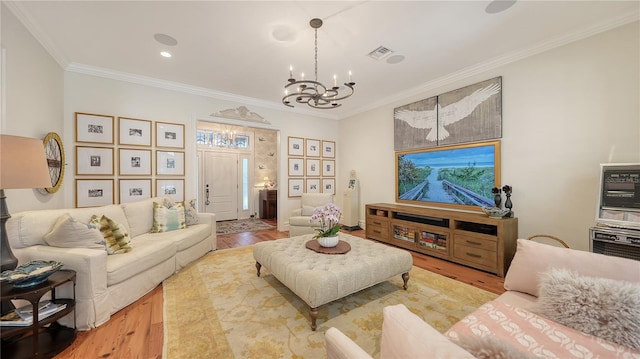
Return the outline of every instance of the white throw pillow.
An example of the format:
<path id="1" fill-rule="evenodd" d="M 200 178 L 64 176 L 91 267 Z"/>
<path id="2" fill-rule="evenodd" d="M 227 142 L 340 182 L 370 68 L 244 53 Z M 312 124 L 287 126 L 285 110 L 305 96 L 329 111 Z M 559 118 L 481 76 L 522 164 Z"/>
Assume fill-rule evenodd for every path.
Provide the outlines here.
<path id="1" fill-rule="evenodd" d="M 105 250 L 104 238 L 101 232 L 97 229 L 91 228 L 86 224 L 80 222 L 67 212 L 58 218 L 51 231 L 44 236 L 44 240 L 48 245 L 53 247 L 76 248 L 83 248 L 100 249 Z"/>
<path id="2" fill-rule="evenodd" d="M 572 328 L 629 348 L 640 350 L 640 286 L 628 282 L 602 278 L 581 276 L 565 269 L 553 269 L 543 274 L 541 278 L 538 302 L 532 311 Z"/>

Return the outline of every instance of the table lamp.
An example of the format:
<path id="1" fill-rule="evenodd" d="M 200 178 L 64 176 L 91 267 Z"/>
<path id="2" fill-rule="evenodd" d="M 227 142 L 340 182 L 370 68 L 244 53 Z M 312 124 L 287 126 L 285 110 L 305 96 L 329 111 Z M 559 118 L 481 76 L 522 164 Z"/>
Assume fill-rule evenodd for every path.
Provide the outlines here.
<path id="1" fill-rule="evenodd" d="M 11 270 L 16 268 L 18 261 L 11 250 L 7 236 L 6 223 L 10 216 L 6 202 L 5 189 L 43 188 L 52 186 L 47 163 L 43 142 L 38 139 L 1 134 L 0 139 L 0 255 L 1 262 L 0 271 Z"/>

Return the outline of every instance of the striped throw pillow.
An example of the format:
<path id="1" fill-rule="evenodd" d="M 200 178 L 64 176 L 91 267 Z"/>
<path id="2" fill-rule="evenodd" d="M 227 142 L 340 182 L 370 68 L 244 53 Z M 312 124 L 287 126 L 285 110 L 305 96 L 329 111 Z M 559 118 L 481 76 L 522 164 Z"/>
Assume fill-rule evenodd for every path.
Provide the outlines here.
<path id="1" fill-rule="evenodd" d="M 102 234 L 105 240 L 105 245 L 108 255 L 126 253 L 133 249 L 130 243 L 131 242 L 128 234 L 124 226 L 116 222 L 105 216 L 98 217 L 97 215 L 93 215 L 88 226 L 94 228 L 98 228 Z"/>

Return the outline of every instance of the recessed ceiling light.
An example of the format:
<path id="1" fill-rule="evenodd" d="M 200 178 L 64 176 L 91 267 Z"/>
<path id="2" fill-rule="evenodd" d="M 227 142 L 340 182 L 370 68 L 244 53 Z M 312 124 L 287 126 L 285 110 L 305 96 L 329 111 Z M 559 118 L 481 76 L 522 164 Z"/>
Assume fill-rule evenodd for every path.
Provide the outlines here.
<path id="1" fill-rule="evenodd" d="M 160 33 L 156 33 L 153 38 L 158 42 L 165 45 L 170 46 L 174 46 L 178 43 L 176 39 L 168 35 Z"/>
<path id="2" fill-rule="evenodd" d="M 489 3 L 485 9 L 486 13 L 493 14 L 498 13 L 506 10 L 515 4 L 517 0 L 494 0 Z"/>
<path id="3" fill-rule="evenodd" d="M 165 57 L 166 58 L 170 58 L 172 56 L 171 53 L 165 51 L 161 51 L 163 52 L 160 52 L 161 56 Z"/>

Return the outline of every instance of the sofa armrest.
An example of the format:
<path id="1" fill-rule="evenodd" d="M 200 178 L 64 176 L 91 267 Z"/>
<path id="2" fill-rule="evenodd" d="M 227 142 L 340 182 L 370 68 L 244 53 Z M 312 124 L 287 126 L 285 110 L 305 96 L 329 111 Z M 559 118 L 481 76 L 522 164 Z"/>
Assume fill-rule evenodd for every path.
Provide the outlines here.
<path id="1" fill-rule="evenodd" d="M 38 245 L 15 250 L 16 254 L 20 259 L 25 261 L 38 260 L 57 261 L 63 263 L 62 269 L 70 269 L 76 271 L 76 299 L 80 300 L 103 296 L 106 292 L 107 286 L 107 254 L 106 250 L 82 248 L 68 248 L 54 247 L 43 245 Z M 66 293 L 63 289 L 60 294 L 69 295 L 72 292 Z"/>
<path id="2" fill-rule="evenodd" d="M 428 355 L 429 358 L 438 359 L 450 358 L 454 359 L 475 359 L 472 355 L 451 341 L 446 337 L 410 311 L 402 304 L 384 307 L 383 310 L 383 323 L 381 341 L 381 358 L 420 358 Z"/>
<path id="3" fill-rule="evenodd" d="M 214 213 L 197 213 L 198 217 L 199 223 L 211 224 L 213 227 L 213 232 L 215 233 L 216 220 L 215 216 L 216 217 Z"/>
<path id="4" fill-rule="evenodd" d="M 331 327 L 325 333 L 325 340 L 328 359 L 372 359 L 372 357 L 362 349 L 354 342 L 337 328 Z"/>

